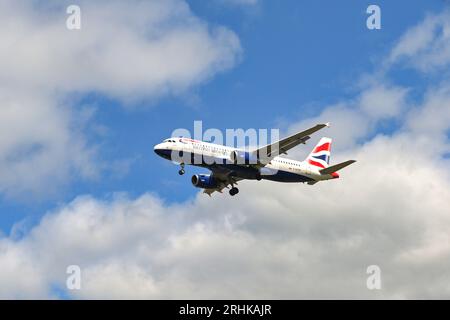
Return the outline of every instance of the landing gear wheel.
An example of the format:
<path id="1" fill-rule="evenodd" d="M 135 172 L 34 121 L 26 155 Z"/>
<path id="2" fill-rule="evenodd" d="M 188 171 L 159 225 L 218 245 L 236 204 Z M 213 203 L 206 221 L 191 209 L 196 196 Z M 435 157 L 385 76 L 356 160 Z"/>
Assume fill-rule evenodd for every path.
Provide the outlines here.
<path id="1" fill-rule="evenodd" d="M 181 168 L 178 172 L 180 174 L 178 175 L 183 175 L 185 173 L 184 166 L 185 168 L 185 164 L 183 163 L 180 164 Z"/>
<path id="2" fill-rule="evenodd" d="M 235 187 L 234 186 L 231 190 L 230 188 L 229 194 L 232 196 L 236 195 L 239 191 L 239 189 Z"/>

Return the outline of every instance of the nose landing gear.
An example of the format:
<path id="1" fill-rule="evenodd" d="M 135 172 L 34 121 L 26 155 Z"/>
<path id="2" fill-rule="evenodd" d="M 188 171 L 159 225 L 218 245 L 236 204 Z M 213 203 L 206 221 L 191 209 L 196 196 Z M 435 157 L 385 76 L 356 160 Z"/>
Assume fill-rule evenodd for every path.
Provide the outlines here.
<path id="1" fill-rule="evenodd" d="M 183 163 L 180 164 L 181 168 L 178 172 L 180 176 L 181 175 L 184 175 L 185 173 L 185 169 L 184 171 L 185 164 Z"/>

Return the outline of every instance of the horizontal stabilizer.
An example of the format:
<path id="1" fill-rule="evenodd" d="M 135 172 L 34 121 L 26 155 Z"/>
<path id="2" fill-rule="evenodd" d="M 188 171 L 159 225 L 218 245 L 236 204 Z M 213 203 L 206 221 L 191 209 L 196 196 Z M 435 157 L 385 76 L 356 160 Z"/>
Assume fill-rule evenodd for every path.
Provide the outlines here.
<path id="1" fill-rule="evenodd" d="M 322 174 L 331 174 L 338 171 L 339 170 L 350 165 L 355 162 L 357 161 L 355 160 L 350 160 L 343 162 L 326 168 L 319 171 Z"/>

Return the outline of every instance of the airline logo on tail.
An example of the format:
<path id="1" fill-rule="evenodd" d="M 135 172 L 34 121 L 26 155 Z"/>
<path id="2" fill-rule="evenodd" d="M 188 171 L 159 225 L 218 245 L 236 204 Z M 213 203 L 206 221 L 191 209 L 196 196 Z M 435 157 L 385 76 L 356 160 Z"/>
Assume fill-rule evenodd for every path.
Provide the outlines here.
<path id="1" fill-rule="evenodd" d="M 331 152 L 331 147 L 332 139 L 330 138 L 323 137 L 309 155 L 306 160 L 308 164 L 321 168 L 327 168 L 329 165 L 330 158 Z"/>

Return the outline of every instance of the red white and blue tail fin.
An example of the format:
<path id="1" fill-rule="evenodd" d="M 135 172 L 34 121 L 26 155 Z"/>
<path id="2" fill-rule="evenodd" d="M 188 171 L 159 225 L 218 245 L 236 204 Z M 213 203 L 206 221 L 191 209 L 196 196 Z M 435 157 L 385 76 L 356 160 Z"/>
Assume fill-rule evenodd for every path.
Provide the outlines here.
<path id="1" fill-rule="evenodd" d="M 333 139 L 324 137 L 320 139 L 320 140 L 313 150 L 306 159 L 305 161 L 309 164 L 317 167 L 320 169 L 327 168 L 329 165 L 330 158 L 331 152 L 331 146 L 332 140 Z"/>

